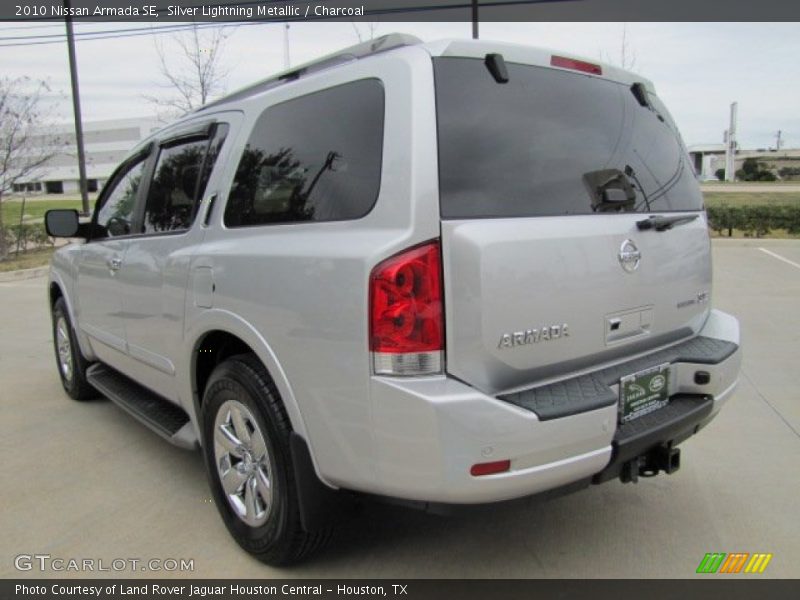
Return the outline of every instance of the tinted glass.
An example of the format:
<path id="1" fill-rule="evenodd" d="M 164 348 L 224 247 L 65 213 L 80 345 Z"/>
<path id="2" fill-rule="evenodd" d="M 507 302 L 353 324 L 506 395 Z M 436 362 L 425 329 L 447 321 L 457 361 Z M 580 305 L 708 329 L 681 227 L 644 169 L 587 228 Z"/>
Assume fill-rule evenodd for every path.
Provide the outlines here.
<path id="1" fill-rule="evenodd" d="M 161 148 L 151 184 L 147 193 L 147 199 L 142 227 L 143 233 L 155 233 L 189 229 L 192 221 L 196 205 L 202 192 L 198 184 L 209 140 L 204 139 Z"/>
<path id="2" fill-rule="evenodd" d="M 540 67 L 508 64 L 509 83 L 497 84 L 481 60 L 442 58 L 434 60 L 437 103 L 441 213 L 444 218 L 496 217 L 589 214 L 593 212 L 700 210 L 702 198 L 678 132 L 662 104 L 652 95 L 642 105 L 629 86 L 590 76 Z"/>
<path id="3" fill-rule="evenodd" d="M 144 161 L 140 161 L 132 166 L 118 178 L 109 192 L 103 194 L 104 201 L 97 215 L 91 238 L 98 238 L 111 237 L 131 234 L 131 230 L 137 192 L 140 184 L 144 165 Z"/>
<path id="4" fill-rule="evenodd" d="M 362 80 L 301 97 L 267 109 L 258 119 L 239 163 L 225 212 L 225 224 L 230 227 L 289 222 L 342 220 L 362 217 L 371 210 L 379 190 L 383 138 L 384 94 L 382 84 L 376 80 Z"/>

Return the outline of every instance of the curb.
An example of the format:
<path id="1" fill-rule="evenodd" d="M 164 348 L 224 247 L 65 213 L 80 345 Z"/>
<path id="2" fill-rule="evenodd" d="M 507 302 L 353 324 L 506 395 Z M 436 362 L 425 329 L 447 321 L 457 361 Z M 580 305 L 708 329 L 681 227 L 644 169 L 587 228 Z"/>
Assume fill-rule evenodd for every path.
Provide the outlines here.
<path id="1" fill-rule="evenodd" d="M 25 280 L 41 277 L 47 274 L 49 270 L 49 266 L 43 266 L 30 269 L 19 270 L 6 272 L 0 272 L 0 283 Z"/>

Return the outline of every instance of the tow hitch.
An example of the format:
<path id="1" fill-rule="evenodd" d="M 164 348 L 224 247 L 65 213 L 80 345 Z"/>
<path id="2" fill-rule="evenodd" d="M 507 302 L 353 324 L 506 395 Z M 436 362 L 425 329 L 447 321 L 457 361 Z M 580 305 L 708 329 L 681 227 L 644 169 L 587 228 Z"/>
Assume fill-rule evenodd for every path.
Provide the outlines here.
<path id="1" fill-rule="evenodd" d="M 624 483 L 632 482 L 637 483 L 639 477 L 654 477 L 662 471 L 669 474 L 676 472 L 680 467 L 680 449 L 666 445 L 662 445 L 655 448 L 648 453 L 637 457 L 624 463 L 620 475 L 620 480 Z"/>

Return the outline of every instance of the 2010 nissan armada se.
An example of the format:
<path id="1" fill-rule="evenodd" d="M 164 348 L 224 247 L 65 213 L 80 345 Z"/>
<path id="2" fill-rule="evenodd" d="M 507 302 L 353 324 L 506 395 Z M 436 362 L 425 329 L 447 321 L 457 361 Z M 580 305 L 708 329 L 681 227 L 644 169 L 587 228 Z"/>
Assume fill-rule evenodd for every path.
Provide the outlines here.
<path id="1" fill-rule="evenodd" d="M 618 478 L 626 481 L 679 469 L 679 443 L 710 422 L 736 386 L 740 364 L 738 321 L 711 307 L 711 252 L 702 197 L 678 131 L 650 82 L 630 72 L 539 49 L 480 41 L 423 42 L 392 34 L 247 87 L 184 117 L 140 144 L 114 173 L 100 195 L 90 223 L 79 223 L 76 211 L 50 211 L 45 219 L 50 235 L 86 239 L 54 254 L 49 287 L 57 365 L 66 392 L 76 400 L 102 393 L 178 447 L 202 447 L 214 500 L 231 534 L 243 548 L 272 565 L 299 560 L 326 539 L 330 514 L 343 498 L 363 494 L 427 505 L 488 503 Z"/>

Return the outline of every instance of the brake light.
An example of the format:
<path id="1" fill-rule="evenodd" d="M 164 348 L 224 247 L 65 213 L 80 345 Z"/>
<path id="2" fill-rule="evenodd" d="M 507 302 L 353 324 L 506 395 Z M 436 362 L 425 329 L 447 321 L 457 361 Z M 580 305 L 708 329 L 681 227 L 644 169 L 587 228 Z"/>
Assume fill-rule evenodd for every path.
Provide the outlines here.
<path id="1" fill-rule="evenodd" d="M 370 349 L 373 359 L 373 369 L 376 374 L 401 375 L 420 375 L 440 373 L 442 369 L 444 341 L 442 278 L 439 240 L 434 240 L 402 252 L 384 261 L 375 267 L 370 276 Z"/>
<path id="2" fill-rule="evenodd" d="M 596 75 L 602 75 L 602 67 L 599 65 L 579 60 L 561 56 L 553 55 L 551 58 L 551 65 L 554 66 L 588 73 Z"/>

